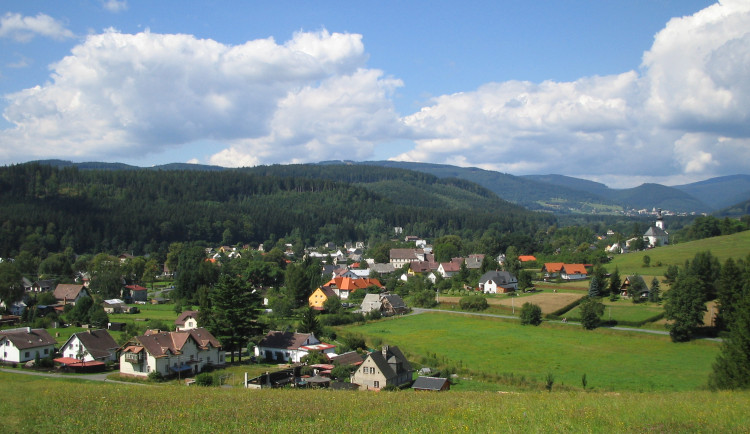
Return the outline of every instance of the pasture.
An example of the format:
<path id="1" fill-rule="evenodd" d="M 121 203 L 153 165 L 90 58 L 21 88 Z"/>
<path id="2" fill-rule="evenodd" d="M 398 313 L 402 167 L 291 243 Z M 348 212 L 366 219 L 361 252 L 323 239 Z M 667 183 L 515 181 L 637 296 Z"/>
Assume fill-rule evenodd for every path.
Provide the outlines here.
<path id="1" fill-rule="evenodd" d="M 723 263 L 727 258 L 744 259 L 750 255 L 750 230 L 735 234 L 715 237 L 694 241 L 664 246 L 649 250 L 618 255 L 604 267 L 611 272 L 617 267 L 621 276 L 634 274 L 663 276 L 669 265 L 683 266 L 686 260 L 692 260 L 697 252 L 709 251 Z M 646 254 L 651 258 L 650 267 L 643 267 L 643 258 Z"/>
<path id="2" fill-rule="evenodd" d="M 545 315 L 566 306 L 585 295 L 585 293 L 571 293 L 559 292 L 555 293 L 550 290 L 541 293 L 523 294 L 517 297 L 509 297 L 504 295 L 500 295 L 487 297 L 487 301 L 490 307 L 499 306 L 505 307 L 503 314 L 510 314 L 515 307 L 515 314 L 518 315 L 522 305 L 527 302 L 539 305 Z M 461 297 L 450 297 L 440 296 L 441 303 L 453 304 L 458 305 L 459 301 Z"/>
<path id="3" fill-rule="evenodd" d="M 347 327 L 340 332 L 362 334 L 373 347 L 382 344 L 398 345 L 411 360 L 455 367 L 463 376 L 495 382 L 511 378 L 510 385 L 519 390 L 538 389 L 547 372 L 553 374 L 557 385 L 580 390 L 582 374 L 586 374 L 590 388 L 609 391 L 681 391 L 701 389 L 706 383 L 709 372 L 719 350 L 719 344 L 707 341 L 696 341 L 679 344 L 672 343 L 668 336 L 600 329 L 585 331 L 579 325 L 545 323 L 538 327 L 520 325 L 517 321 L 457 314 L 426 313 Z"/>
<path id="4" fill-rule="evenodd" d="M 714 393 L 705 391 L 642 393 L 540 392 L 523 393 L 461 392 L 432 393 L 407 390 L 395 392 L 363 392 L 279 389 L 256 390 L 189 387 L 172 385 L 146 386 L 51 379 L 15 374 L 0 373 L 0 382 L 14 394 L 0 401 L 0 411 L 4 416 L 3 428 L 5 432 L 128 432 L 312 432 L 425 432 L 469 431 L 476 432 L 746 432 L 750 422 L 750 392 L 728 392 Z"/>

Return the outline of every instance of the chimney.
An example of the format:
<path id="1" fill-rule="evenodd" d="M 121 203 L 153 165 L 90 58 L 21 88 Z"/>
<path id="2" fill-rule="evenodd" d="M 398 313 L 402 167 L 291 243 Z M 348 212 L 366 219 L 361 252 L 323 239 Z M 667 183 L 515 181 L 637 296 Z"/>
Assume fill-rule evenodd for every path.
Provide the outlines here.
<path id="1" fill-rule="evenodd" d="M 385 344 L 382 348 L 382 354 L 384 358 L 387 358 L 387 355 L 389 347 L 386 345 Z"/>

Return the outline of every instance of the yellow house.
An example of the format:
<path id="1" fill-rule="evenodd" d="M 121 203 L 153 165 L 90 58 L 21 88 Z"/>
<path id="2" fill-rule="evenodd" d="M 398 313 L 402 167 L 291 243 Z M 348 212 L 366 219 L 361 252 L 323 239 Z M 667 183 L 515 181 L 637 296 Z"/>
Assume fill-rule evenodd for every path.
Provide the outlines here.
<path id="1" fill-rule="evenodd" d="M 313 292 L 309 298 L 309 306 L 314 309 L 319 310 L 323 310 L 325 302 L 331 297 L 336 295 L 333 290 L 327 287 L 320 287 Z"/>

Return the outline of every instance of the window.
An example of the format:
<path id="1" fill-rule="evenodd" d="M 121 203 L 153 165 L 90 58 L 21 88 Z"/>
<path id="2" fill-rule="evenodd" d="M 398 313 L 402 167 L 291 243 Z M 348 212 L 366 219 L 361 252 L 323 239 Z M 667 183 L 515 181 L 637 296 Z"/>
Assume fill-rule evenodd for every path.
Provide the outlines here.
<path id="1" fill-rule="evenodd" d="M 375 388 L 379 388 L 379 381 L 374 381 L 374 386 Z"/>
<path id="2" fill-rule="evenodd" d="M 44 353 L 46 356 L 49 352 L 49 349 L 45 348 Z"/>
<path id="3" fill-rule="evenodd" d="M 24 357 L 26 358 L 30 357 L 30 353 L 28 351 L 24 353 Z"/>

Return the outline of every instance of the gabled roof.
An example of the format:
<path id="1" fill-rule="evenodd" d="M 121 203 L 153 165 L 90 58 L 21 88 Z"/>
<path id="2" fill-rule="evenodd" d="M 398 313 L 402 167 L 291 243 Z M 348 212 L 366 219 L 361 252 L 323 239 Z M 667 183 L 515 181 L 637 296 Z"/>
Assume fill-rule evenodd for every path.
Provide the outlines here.
<path id="1" fill-rule="evenodd" d="M 424 253 L 424 249 L 391 249 L 389 256 L 391 260 L 395 259 L 406 260 L 418 260 L 420 255 Z"/>
<path id="2" fill-rule="evenodd" d="M 544 263 L 543 268 L 546 272 L 551 273 L 558 273 L 563 269 L 564 263 Z"/>
<path id="3" fill-rule="evenodd" d="M 80 284 L 58 284 L 55 289 L 53 294 L 57 300 L 75 300 L 79 295 L 84 288 L 84 285 Z"/>
<path id="4" fill-rule="evenodd" d="M 186 331 L 172 332 L 148 331 L 144 335 L 136 337 L 135 341 L 141 345 L 148 353 L 155 357 L 163 357 L 172 354 L 179 354 L 186 343 L 192 339 L 200 349 L 206 349 L 210 347 L 221 348 L 221 343 L 212 334 L 205 329 L 201 328 L 197 328 Z M 127 345 L 123 351 L 126 352 L 137 352 L 138 345 Z"/>
<path id="5" fill-rule="evenodd" d="M 515 276 L 506 271 L 496 271 L 489 271 L 484 274 L 480 278 L 478 282 L 481 284 L 485 284 L 490 281 L 492 281 L 499 285 L 509 284 L 516 280 Z"/>
<path id="6" fill-rule="evenodd" d="M 201 349 L 208 349 L 209 347 L 220 348 L 223 347 L 217 338 L 216 338 L 209 332 L 204 328 L 200 327 L 196 327 L 198 328 L 188 330 L 187 332 L 195 341 Z"/>
<path id="7" fill-rule="evenodd" d="M 78 338 L 88 353 L 95 359 L 104 358 L 110 356 L 110 354 L 120 346 L 117 343 L 107 330 L 102 329 L 98 330 L 91 330 L 73 334 L 65 343 L 63 347 L 69 343 L 74 338 Z"/>
<path id="8" fill-rule="evenodd" d="M 382 296 L 382 300 L 387 300 L 391 307 L 395 309 L 403 308 L 407 307 L 404 301 L 399 295 L 395 294 L 387 294 Z"/>
<path id="9" fill-rule="evenodd" d="M 460 270 L 460 265 L 455 262 L 449 262 L 445 263 L 445 262 L 439 265 L 443 268 L 444 272 L 459 272 Z"/>
<path id="10" fill-rule="evenodd" d="M 406 371 L 412 371 L 411 365 L 397 346 L 386 346 L 380 351 L 376 351 L 369 354 L 368 356 L 376 365 L 387 380 L 393 378 Z M 400 371 L 398 367 L 399 363 L 401 367 Z M 394 365 L 398 371 L 394 370 Z"/>
<path id="11" fill-rule="evenodd" d="M 574 274 L 588 274 L 587 270 L 583 264 L 564 264 L 563 269 L 565 273 L 569 275 Z"/>
<path id="12" fill-rule="evenodd" d="M 430 377 L 423 377 L 419 376 L 412 385 L 412 389 L 427 390 L 434 390 L 438 391 L 442 389 L 448 381 L 448 378 Z"/>
<path id="13" fill-rule="evenodd" d="M 668 236 L 668 233 L 664 230 L 656 226 L 652 226 L 645 232 L 644 236 L 664 237 Z"/>
<path id="14" fill-rule="evenodd" d="M 354 291 L 358 289 L 363 289 L 373 285 L 379 287 L 383 286 L 378 279 L 372 278 L 361 278 L 339 277 L 335 277 L 325 284 L 324 287 L 335 288 L 344 291 Z"/>
<path id="15" fill-rule="evenodd" d="M 13 329 L 0 331 L 0 336 L 5 336 L 14 346 L 20 350 L 40 347 L 52 345 L 53 346 L 56 344 L 56 340 L 44 329 L 20 328 L 22 329 Z"/>
<path id="16" fill-rule="evenodd" d="M 536 257 L 532 255 L 519 255 L 518 258 L 519 261 L 522 262 L 536 261 Z"/>
<path id="17" fill-rule="evenodd" d="M 196 310 L 188 310 L 182 312 L 175 321 L 175 325 L 183 326 L 188 318 L 196 318 L 197 320 L 197 316 L 199 312 Z"/>
<path id="18" fill-rule="evenodd" d="M 124 287 L 132 291 L 147 291 L 147 288 L 143 287 L 139 285 L 127 285 Z"/>
<path id="19" fill-rule="evenodd" d="M 257 346 L 262 347 L 293 350 L 299 349 L 302 346 L 321 342 L 311 333 L 297 333 L 277 331 L 270 331 Z"/>
<path id="20" fill-rule="evenodd" d="M 360 354 L 355 351 L 351 351 L 339 355 L 331 359 L 334 364 L 344 366 L 348 365 L 359 366 L 363 362 L 365 358 Z"/>

